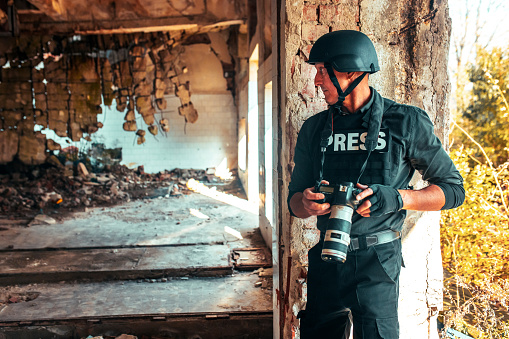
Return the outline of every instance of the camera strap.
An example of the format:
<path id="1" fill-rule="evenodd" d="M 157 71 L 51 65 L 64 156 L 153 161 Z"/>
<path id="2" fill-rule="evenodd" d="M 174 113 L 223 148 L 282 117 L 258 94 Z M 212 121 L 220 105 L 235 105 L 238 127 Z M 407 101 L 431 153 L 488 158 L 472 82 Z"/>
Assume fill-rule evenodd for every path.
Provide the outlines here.
<path id="1" fill-rule="evenodd" d="M 335 107 L 330 105 L 328 112 L 328 116 L 326 120 L 324 128 L 321 133 L 320 147 L 322 155 L 321 156 L 321 165 L 319 173 L 319 179 L 317 185 L 321 183 L 323 179 L 323 170 L 326 150 L 329 145 L 332 144 L 333 134 L 332 124 L 333 114 Z"/>
<path id="2" fill-rule="evenodd" d="M 366 158 L 362 166 L 356 183 L 358 184 L 367 166 L 372 151 L 377 147 L 384 107 L 383 99 L 379 100 L 374 99 L 373 105 L 368 111 L 369 117 L 365 117 L 364 119 L 367 124 L 363 123 L 363 127 L 367 127 L 368 131 L 365 141 L 365 145 L 367 152 Z M 332 126 L 333 122 L 333 115 L 336 108 L 334 105 L 330 105 L 328 112 L 328 116 L 324 128 L 321 133 L 320 147 L 322 155 L 321 158 L 321 168 L 320 166 L 318 185 L 323 179 L 323 171 L 326 149 L 333 141 L 333 130 Z M 371 94 L 380 96 L 374 89 Z"/>
<path id="3" fill-rule="evenodd" d="M 365 142 L 365 146 L 368 153 L 364 162 L 361 168 L 359 176 L 356 182 L 358 184 L 367 166 L 369 158 L 373 150 L 377 147 L 382 118 L 384 107 L 383 100 L 374 100 L 373 105 L 368 112 L 369 116 L 368 125 L 368 133 Z M 380 107 L 374 107 L 376 101 L 380 102 Z M 376 91 L 373 90 L 373 95 L 377 95 Z"/>

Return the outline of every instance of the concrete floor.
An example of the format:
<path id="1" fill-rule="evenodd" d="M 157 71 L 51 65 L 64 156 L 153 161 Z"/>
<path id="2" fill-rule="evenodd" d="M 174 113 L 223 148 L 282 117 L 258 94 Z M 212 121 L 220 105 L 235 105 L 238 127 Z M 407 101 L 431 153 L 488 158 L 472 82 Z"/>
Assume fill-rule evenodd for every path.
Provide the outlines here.
<path id="1" fill-rule="evenodd" d="M 0 338 L 19 338 L 20 333 L 28 333 L 31 327 L 35 338 L 78 338 L 83 334 L 102 335 L 93 331 L 107 331 L 107 324 L 131 317 L 138 326 L 130 332 L 143 331 L 145 319 L 159 319 L 169 336 L 163 336 L 152 327 L 150 333 L 129 333 L 157 338 L 185 338 L 202 328 L 197 338 L 226 338 L 223 333 L 210 333 L 212 318 L 240 326 L 237 334 L 233 325 L 227 338 L 271 338 L 272 280 L 269 274 L 260 275 L 256 268 L 263 267 L 268 271 L 271 261 L 258 230 L 258 215 L 197 193 L 175 197 L 157 197 L 129 202 L 118 206 L 96 208 L 68 214 L 54 213 L 48 215 L 58 221 L 54 224 L 35 224 L 26 219 L 0 219 Z M 53 331 L 41 336 L 41 327 L 54 329 L 61 325 L 65 321 L 66 331 Z M 257 328 L 249 337 L 250 322 L 248 318 L 257 323 Z M 187 327 L 181 317 L 191 317 Z M 85 326 L 72 323 L 86 320 Z M 126 331 L 129 327 L 120 326 L 119 331 Z M 238 232 L 227 231 L 226 226 Z M 66 333 L 59 337 L 55 332 Z M 244 253 L 236 249 L 248 249 Z"/>

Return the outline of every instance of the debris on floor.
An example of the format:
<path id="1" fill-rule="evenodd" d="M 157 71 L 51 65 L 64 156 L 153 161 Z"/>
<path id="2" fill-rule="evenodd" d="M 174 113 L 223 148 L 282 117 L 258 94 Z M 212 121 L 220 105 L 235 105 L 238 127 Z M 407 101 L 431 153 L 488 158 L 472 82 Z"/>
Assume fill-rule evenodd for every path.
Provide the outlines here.
<path id="1" fill-rule="evenodd" d="M 177 169 L 151 174 L 145 172 L 143 166 L 128 168 L 117 163 L 91 166 L 87 161 L 64 162 L 53 156 L 53 161 L 37 167 L 20 165 L 0 168 L 0 249 L 6 254 L 0 258 L 0 338 L 19 338 L 27 333 L 46 338 L 115 339 L 212 338 L 268 338 L 272 336 L 272 292 L 271 257 L 258 227 L 258 208 L 250 214 L 244 206 L 217 199 L 221 195 L 248 203 L 237 175 L 226 179 L 216 176 L 215 170 Z M 214 197 L 188 187 L 189 181 L 215 193 Z M 244 332 L 247 325 L 250 329 L 249 334 Z"/>
<path id="2" fill-rule="evenodd" d="M 41 224 L 55 224 L 56 222 L 56 220 L 55 219 L 43 214 L 37 214 L 32 221 L 28 224 L 29 226 Z"/>
<path id="3" fill-rule="evenodd" d="M 2 289 L 4 290 L 0 290 L 0 306 L 7 304 L 17 303 L 30 301 L 35 299 L 38 297 L 39 293 L 35 292 L 21 293 L 13 292 L 8 289 Z"/>
<path id="4" fill-rule="evenodd" d="M 19 164 L 0 167 L 0 213 L 14 217 L 26 216 L 35 217 L 34 223 L 52 223 L 51 215 L 57 209 L 75 210 L 80 207 L 89 207 L 109 205 L 137 199 L 159 197 L 179 197 L 190 192 L 186 185 L 189 179 L 198 180 L 206 184 L 223 186 L 223 189 L 233 188 L 234 193 L 243 192 L 239 183 L 235 183 L 238 179 L 223 180 L 213 174 L 213 169 L 182 169 L 176 168 L 170 171 L 166 170 L 155 174 L 146 173 L 141 165 L 135 169 L 130 169 L 124 165 L 114 164 L 98 166 L 96 161 L 94 167 L 87 160 L 70 162 L 67 158 L 62 160 L 53 155 L 48 162 L 40 166 L 27 166 Z M 99 167 L 101 172 L 97 172 Z"/>

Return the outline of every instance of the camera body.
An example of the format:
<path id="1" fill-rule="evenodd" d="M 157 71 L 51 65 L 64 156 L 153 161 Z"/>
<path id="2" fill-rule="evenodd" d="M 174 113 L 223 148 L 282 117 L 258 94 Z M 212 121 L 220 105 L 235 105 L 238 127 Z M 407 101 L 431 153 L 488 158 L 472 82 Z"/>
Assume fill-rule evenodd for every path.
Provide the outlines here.
<path id="1" fill-rule="evenodd" d="M 321 203 L 328 203 L 332 206 L 333 205 L 345 205 L 355 209 L 360 202 L 356 200 L 355 196 L 361 192 L 362 192 L 362 189 L 355 188 L 353 182 L 342 182 L 338 184 L 330 184 L 330 185 L 319 183 L 315 184 L 315 193 L 321 193 L 325 195 L 324 199 L 315 201 Z"/>
<path id="2" fill-rule="evenodd" d="M 316 202 L 321 203 L 329 203 L 331 207 L 331 214 L 328 223 L 321 255 L 322 260 L 329 262 L 337 262 L 341 263 L 345 262 L 350 241 L 350 236 L 352 217 L 354 211 L 361 202 L 356 200 L 355 196 L 363 190 L 354 187 L 353 182 L 340 182 L 342 183 L 329 185 L 320 183 L 315 184 L 315 192 L 324 194 L 325 198 Z"/>

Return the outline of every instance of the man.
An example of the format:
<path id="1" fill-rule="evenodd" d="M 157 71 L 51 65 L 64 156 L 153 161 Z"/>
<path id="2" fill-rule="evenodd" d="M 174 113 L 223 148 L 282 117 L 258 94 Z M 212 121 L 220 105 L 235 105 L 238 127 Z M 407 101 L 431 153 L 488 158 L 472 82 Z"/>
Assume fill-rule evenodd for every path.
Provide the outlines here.
<path id="1" fill-rule="evenodd" d="M 330 109 L 312 116 L 303 124 L 297 140 L 294 159 L 295 165 L 289 187 L 289 207 L 292 215 L 301 218 L 317 216 L 317 225 L 321 235 L 319 243 L 309 251 L 308 294 L 306 309 L 301 315 L 301 338 L 348 338 L 352 321 L 354 338 L 370 338 L 399 339 L 398 306 L 398 281 L 402 262 L 400 234 L 407 210 L 430 211 L 453 208 L 462 204 L 465 195 L 462 178 L 433 131 L 433 125 L 426 113 L 417 107 L 399 104 L 382 96 L 368 84 L 369 75 L 379 70 L 377 55 L 371 40 L 361 32 L 344 30 L 328 33 L 318 39 L 311 50 L 308 63 L 316 67 L 315 85 L 321 88 Z M 331 206 L 329 202 L 319 203 L 325 196 L 314 189 L 320 181 L 327 188 L 350 182 L 360 189 L 354 196 L 357 207 L 351 218 L 351 233 L 345 262 L 339 256 L 336 262 L 326 262 L 320 258 L 324 242 L 335 241 L 327 231 Z M 408 186 L 416 169 L 430 185 L 420 190 L 414 190 Z"/>

